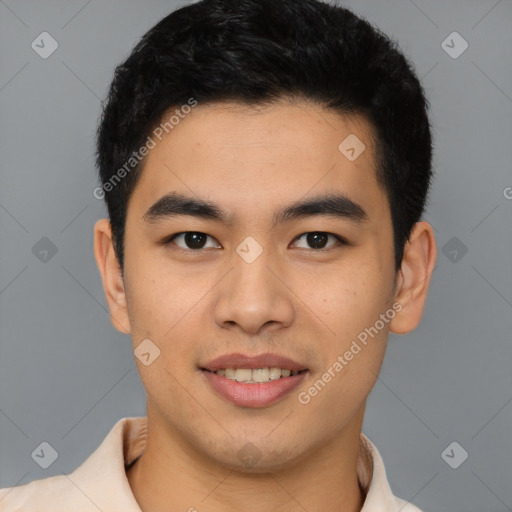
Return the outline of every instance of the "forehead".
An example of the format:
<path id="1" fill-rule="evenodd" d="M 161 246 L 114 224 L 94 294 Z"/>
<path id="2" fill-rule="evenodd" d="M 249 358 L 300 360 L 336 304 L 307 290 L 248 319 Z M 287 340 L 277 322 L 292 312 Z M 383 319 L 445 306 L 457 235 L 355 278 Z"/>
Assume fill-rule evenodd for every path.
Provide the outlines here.
<path id="1" fill-rule="evenodd" d="M 341 192 L 364 206 L 370 215 L 382 216 L 387 206 L 387 197 L 376 180 L 374 136 L 373 128 L 364 117 L 355 115 L 345 116 L 306 101 L 283 102 L 274 105 L 254 106 L 228 102 L 198 105 L 160 136 L 161 140 L 153 136 L 155 144 L 145 159 L 141 176 L 132 196 L 138 215 L 165 194 L 175 191 L 223 204 L 228 212 L 245 212 L 249 217 L 257 212 L 260 217 L 267 206 L 295 201 L 300 198 L 323 193 Z"/>

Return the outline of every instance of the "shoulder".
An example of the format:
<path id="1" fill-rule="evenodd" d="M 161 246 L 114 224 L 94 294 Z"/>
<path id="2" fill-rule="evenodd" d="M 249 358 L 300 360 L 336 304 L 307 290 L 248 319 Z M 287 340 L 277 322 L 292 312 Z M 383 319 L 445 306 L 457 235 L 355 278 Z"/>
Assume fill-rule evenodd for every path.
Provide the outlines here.
<path id="1" fill-rule="evenodd" d="M 401 499 L 395 496 L 396 503 L 397 505 L 397 509 L 401 512 L 423 512 L 417 507 L 411 503 Z"/>
<path id="2" fill-rule="evenodd" d="M 357 462 L 357 471 L 360 484 L 366 493 L 366 497 L 362 512 L 384 511 L 389 512 L 423 512 L 413 504 L 395 496 L 388 482 L 386 471 L 382 458 L 377 448 L 370 439 L 362 433 L 360 435 L 360 449 Z"/>
<path id="3" fill-rule="evenodd" d="M 147 437 L 147 417 L 129 417 L 120 419 L 111 429 L 100 445 L 96 449 L 83 463 L 72 472 L 35 480 L 26 484 L 0 489 L 0 512 L 82 512 L 98 512 L 98 510 L 123 510 L 123 512 L 140 511 L 134 498 L 125 473 L 125 465 L 135 459 L 144 450 Z"/>
<path id="4" fill-rule="evenodd" d="M 75 504 L 80 507 L 75 510 L 92 510 L 84 500 L 85 497 L 66 475 L 59 475 L 32 481 L 24 485 L 0 489 L 0 512 L 58 512 L 65 510 L 59 506 L 64 506 L 66 510 L 69 510 L 69 506 Z M 86 506 L 89 508 L 81 508 Z M 93 509 L 97 512 L 97 508 Z"/>

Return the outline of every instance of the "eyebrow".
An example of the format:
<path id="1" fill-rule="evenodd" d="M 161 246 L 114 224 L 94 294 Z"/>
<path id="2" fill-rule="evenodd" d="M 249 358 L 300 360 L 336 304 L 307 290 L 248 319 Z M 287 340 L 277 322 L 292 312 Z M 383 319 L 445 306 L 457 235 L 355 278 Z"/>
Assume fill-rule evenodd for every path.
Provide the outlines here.
<path id="1" fill-rule="evenodd" d="M 298 201 L 282 207 L 274 213 L 273 226 L 288 221 L 311 216 L 330 216 L 358 223 L 368 222 L 369 216 L 361 205 L 342 194 L 325 194 L 302 201 Z M 145 213 L 142 218 L 146 222 L 153 223 L 166 219 L 178 216 L 191 216 L 203 219 L 217 221 L 227 224 L 231 224 L 231 217 L 218 205 L 212 202 L 184 195 L 176 192 L 172 192 L 158 199 Z"/>

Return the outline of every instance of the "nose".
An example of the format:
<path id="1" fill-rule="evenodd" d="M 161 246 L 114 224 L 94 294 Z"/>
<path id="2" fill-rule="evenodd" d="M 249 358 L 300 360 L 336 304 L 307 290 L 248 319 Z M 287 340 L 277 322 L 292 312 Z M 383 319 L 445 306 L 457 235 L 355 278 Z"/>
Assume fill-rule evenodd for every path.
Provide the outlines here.
<path id="1" fill-rule="evenodd" d="M 269 253 L 265 251 L 253 262 L 249 263 L 236 256 L 234 268 L 229 272 L 216 288 L 216 300 L 214 306 L 214 320 L 221 328 L 240 329 L 246 334 L 256 335 L 268 333 L 291 325 L 296 314 L 292 300 L 293 294 L 278 268 L 272 261 Z"/>

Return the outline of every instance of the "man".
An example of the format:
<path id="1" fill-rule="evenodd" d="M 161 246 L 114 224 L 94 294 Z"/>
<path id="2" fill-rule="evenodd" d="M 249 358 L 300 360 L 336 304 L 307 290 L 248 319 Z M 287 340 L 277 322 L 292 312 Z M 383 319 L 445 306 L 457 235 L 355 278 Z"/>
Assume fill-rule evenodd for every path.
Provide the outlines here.
<path id="1" fill-rule="evenodd" d="M 377 447 L 361 433 L 367 397 L 376 381 L 384 357 L 389 333 L 407 334 L 420 322 L 437 251 L 431 226 L 421 220 L 431 179 L 431 137 L 424 92 L 410 64 L 387 37 L 346 9 L 312 0 L 206 0 L 178 9 L 153 27 L 116 71 L 98 131 L 97 158 L 101 182 L 94 195 L 105 198 L 110 216 L 95 225 L 95 253 L 114 327 L 131 336 L 138 369 L 147 394 L 147 418 L 122 418 L 95 452 L 75 472 L 0 491 L 0 510 L 200 511 L 310 511 L 376 512 L 419 511 L 417 507 L 392 495 Z"/>

